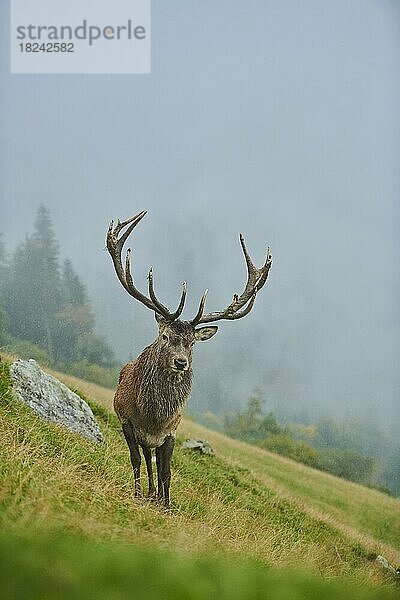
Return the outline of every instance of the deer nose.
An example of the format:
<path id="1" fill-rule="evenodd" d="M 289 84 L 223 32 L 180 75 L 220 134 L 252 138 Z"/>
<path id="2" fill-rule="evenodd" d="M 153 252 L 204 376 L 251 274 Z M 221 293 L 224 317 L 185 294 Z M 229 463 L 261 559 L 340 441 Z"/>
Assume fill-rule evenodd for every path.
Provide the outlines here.
<path id="1" fill-rule="evenodd" d="M 177 369 L 184 370 L 187 366 L 188 362 L 186 358 L 180 357 L 179 358 L 175 358 L 174 361 L 175 366 Z"/>

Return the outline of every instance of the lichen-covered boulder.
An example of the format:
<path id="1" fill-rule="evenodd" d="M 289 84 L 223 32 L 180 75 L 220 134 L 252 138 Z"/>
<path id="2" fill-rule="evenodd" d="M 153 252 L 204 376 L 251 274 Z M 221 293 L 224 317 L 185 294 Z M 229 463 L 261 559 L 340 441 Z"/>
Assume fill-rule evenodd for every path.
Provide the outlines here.
<path id="1" fill-rule="evenodd" d="M 42 371 L 34 359 L 28 361 L 18 360 L 11 365 L 10 372 L 13 382 L 14 395 L 46 420 L 60 424 L 71 430 L 99 443 L 103 442 L 103 436 L 95 420 L 92 412 L 88 404 L 66 386 L 54 377 Z"/>

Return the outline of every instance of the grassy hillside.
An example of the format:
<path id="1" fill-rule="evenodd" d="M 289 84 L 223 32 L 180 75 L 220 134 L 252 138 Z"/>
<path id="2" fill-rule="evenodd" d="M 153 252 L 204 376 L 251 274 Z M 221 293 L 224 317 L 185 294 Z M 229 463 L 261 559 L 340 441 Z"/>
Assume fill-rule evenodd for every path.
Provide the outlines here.
<path id="1" fill-rule="evenodd" d="M 94 589 L 98 598 L 124 598 L 128 589 L 146 589 L 140 598 L 206 598 L 217 591 L 220 598 L 262 598 L 268 588 L 270 598 L 309 598 L 312 592 L 325 598 L 344 597 L 343 581 L 363 586 L 350 592 L 353 598 L 395 598 L 395 583 L 373 560 L 375 553 L 382 553 L 391 561 L 398 563 L 400 502 L 383 494 L 313 470 L 202 428 L 188 421 L 183 424 L 173 462 L 172 513 L 168 515 L 152 503 L 135 501 L 132 496 L 132 477 L 127 450 L 116 419 L 109 410 L 112 392 L 58 373 L 59 378 L 87 396 L 105 436 L 105 444 L 98 446 L 57 426 L 45 423 L 12 397 L 6 365 L 3 361 L 0 379 L 0 559 L 0 590 L 9 588 L 5 598 L 89 597 L 81 590 Z M 181 449 L 180 443 L 189 434 L 208 439 L 217 451 L 215 457 L 206 457 Z M 299 570 L 318 575 L 317 579 L 300 574 Z"/>

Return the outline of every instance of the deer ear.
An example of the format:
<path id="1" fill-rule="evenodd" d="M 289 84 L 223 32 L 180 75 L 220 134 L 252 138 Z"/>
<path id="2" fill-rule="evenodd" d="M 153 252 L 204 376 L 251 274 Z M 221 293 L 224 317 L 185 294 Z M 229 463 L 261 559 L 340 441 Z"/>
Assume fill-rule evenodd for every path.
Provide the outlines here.
<path id="1" fill-rule="evenodd" d="M 218 330 L 218 326 L 212 326 L 210 327 L 206 327 L 195 329 L 195 337 L 196 341 L 204 341 L 209 339 L 214 335 L 216 334 Z"/>

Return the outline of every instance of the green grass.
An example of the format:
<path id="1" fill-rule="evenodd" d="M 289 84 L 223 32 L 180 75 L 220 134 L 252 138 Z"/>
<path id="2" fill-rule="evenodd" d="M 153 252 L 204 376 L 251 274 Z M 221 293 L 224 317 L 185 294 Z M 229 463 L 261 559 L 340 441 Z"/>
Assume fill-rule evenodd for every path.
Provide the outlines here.
<path id="1" fill-rule="evenodd" d="M 0 581 L 2 598 L 9 600 L 60 600 L 79 600 L 91 598 L 98 600 L 123 600 L 130 597 L 145 600 L 208 600 L 213 597 L 222 600 L 299 600 L 351 598 L 355 600 L 387 600 L 396 598 L 396 593 L 381 589 L 368 590 L 341 582 L 330 582 L 295 572 L 282 574 L 267 569 L 261 565 L 247 561 L 238 562 L 208 557 L 189 559 L 182 557 L 178 560 L 173 554 L 156 550 L 151 551 L 104 542 L 89 542 L 70 535 L 46 536 L 8 535 L 0 534 Z"/>
<path id="2" fill-rule="evenodd" d="M 376 490 L 328 474 L 235 440 L 230 440 L 226 444 L 226 437 L 215 432 L 211 432 L 193 423 L 186 422 L 183 427 L 187 435 L 205 436 L 217 450 L 218 454 L 231 464 L 248 468 L 259 482 L 272 487 L 312 514 L 317 515 L 344 530 L 353 529 L 358 538 L 364 537 L 370 539 L 371 543 L 384 552 L 389 551 L 393 560 L 400 562 L 400 501 Z"/>
<path id="3" fill-rule="evenodd" d="M 269 597 L 278 599 L 320 597 L 384 598 L 395 597 L 394 582 L 372 559 L 382 549 L 378 542 L 363 543 L 362 531 L 349 532 L 336 521 L 323 518 L 307 505 L 307 488 L 301 505 L 298 477 L 293 474 L 291 462 L 210 432 L 188 422 L 183 425 L 183 435 L 190 430 L 203 433 L 215 447 L 216 456 L 207 457 L 182 449 L 180 436 L 173 459 L 172 512 L 168 514 L 150 502 L 133 500 L 133 479 L 127 450 L 116 418 L 108 409 L 110 398 L 103 389 L 63 376 L 72 387 L 81 389 L 88 398 L 105 438 L 105 444 L 97 445 L 59 427 L 43 421 L 11 395 L 7 363 L 0 362 L 0 589 L 0 598 L 90 598 L 90 589 L 97 598 L 126 598 L 129 590 L 141 590 L 140 598 L 248 598 Z M 280 480 L 265 469 L 271 461 L 277 472 L 286 471 L 285 493 L 279 490 Z M 363 493 L 375 495 L 400 505 L 397 501 L 373 490 L 362 488 Z M 390 532 L 383 532 L 382 537 L 392 551 Z M 352 590 L 344 596 L 343 585 L 360 585 Z M 339 480 L 341 485 L 355 485 L 331 477 L 331 489 Z M 324 475 L 304 467 L 307 476 Z M 286 492 L 293 489 L 293 498 Z"/>

